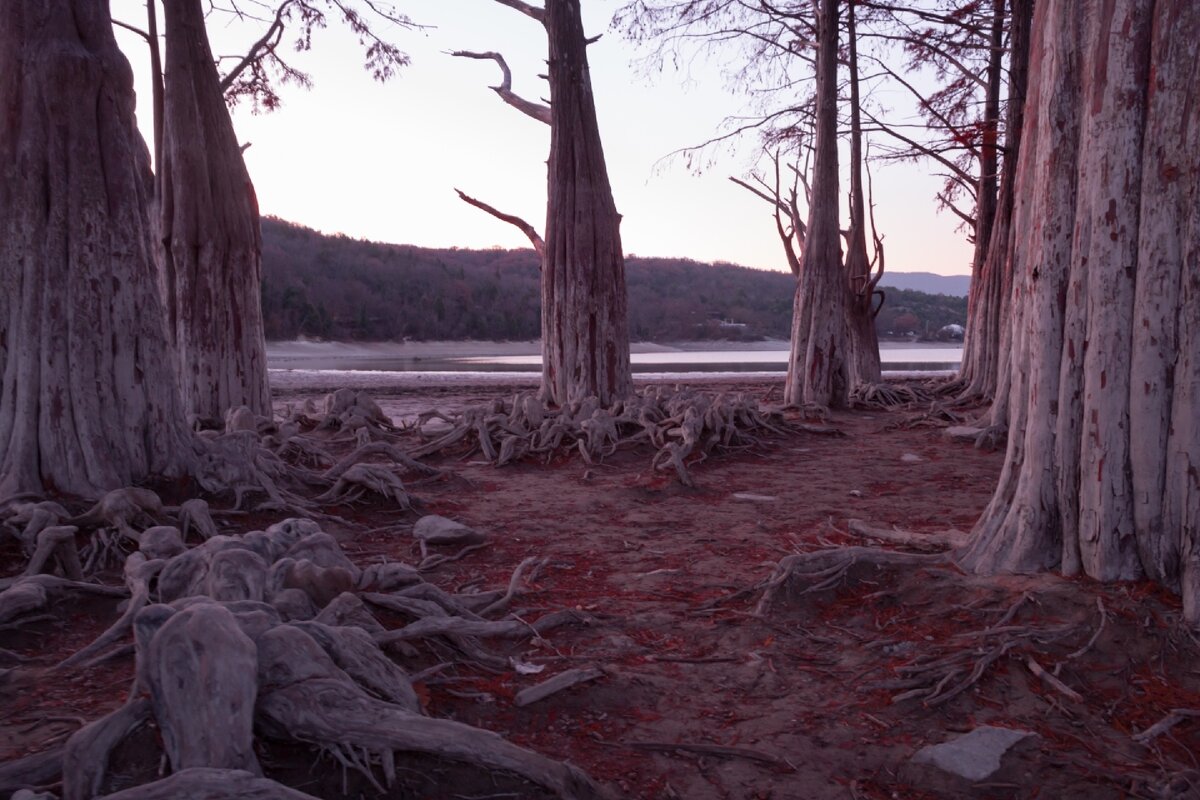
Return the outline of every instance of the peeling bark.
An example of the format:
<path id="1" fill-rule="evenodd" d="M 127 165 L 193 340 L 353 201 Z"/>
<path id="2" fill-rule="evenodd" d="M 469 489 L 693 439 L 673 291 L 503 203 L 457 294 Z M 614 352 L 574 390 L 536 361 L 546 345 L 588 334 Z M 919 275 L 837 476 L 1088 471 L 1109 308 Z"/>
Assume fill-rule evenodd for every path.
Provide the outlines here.
<path id="1" fill-rule="evenodd" d="M 959 560 L 975 571 L 1025 571 L 1062 565 L 1062 571 L 1107 580 L 1149 577 L 1183 594 L 1186 618 L 1200 622 L 1200 346 L 1196 322 L 1200 314 L 1200 94 L 1197 83 L 1200 54 L 1200 6 L 1139 0 L 1077 3 L 1052 0 L 1036 7 L 1029 102 L 1017 187 L 1010 393 L 1011 435 L 999 488 Z"/>
<path id="2" fill-rule="evenodd" d="M 170 348 L 158 294 L 147 211 L 152 183 L 146 147 L 135 127 L 132 74 L 113 37 L 107 2 L 96 0 L 12 0 L 0 8 L 0 380 L 0 496 L 47 490 L 90 496 L 155 475 L 176 476 L 186 473 L 192 458 L 177 382 L 175 357 Z"/>
<path id="3" fill-rule="evenodd" d="M 201 0 L 175 0 L 164 4 L 166 47 L 165 68 L 164 144 L 160 175 L 162 288 L 170 313 L 169 324 L 180 359 L 186 412 L 207 419 L 222 419 L 229 409 L 246 406 L 256 415 L 271 415 L 261 304 L 261 238 L 257 202 L 223 97 L 207 37 Z"/>

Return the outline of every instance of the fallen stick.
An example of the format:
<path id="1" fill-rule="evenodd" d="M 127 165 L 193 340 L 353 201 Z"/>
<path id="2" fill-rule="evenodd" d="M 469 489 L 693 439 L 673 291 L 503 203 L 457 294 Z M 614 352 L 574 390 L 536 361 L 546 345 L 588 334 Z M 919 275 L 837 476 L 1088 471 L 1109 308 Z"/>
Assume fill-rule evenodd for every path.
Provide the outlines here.
<path id="1" fill-rule="evenodd" d="M 1083 702 L 1083 697 L 1056 677 L 1044 669 L 1032 656 L 1026 657 L 1026 664 L 1031 672 L 1049 686 L 1070 699 L 1076 702 Z"/>
<path id="2" fill-rule="evenodd" d="M 516 706 L 523 707 L 540 701 L 558 692 L 565 690 L 581 683 L 588 682 L 604 676 L 604 671 L 598 668 L 593 667 L 567 670 L 535 685 L 522 690 L 515 695 L 514 702 Z"/>
<path id="3" fill-rule="evenodd" d="M 1100 617 L 1100 621 L 1097 628 L 1086 644 L 1078 650 L 1071 653 L 1056 667 L 1056 672 L 1061 669 L 1062 663 L 1081 657 L 1088 652 L 1095 643 L 1104 629 L 1107 616 L 1105 608 L 1101 598 L 1097 597 L 1096 602 Z"/>
<path id="4" fill-rule="evenodd" d="M 667 753 L 682 752 L 729 758 L 738 758 L 788 769 L 794 772 L 796 768 L 784 759 L 755 749 L 700 743 L 681 743 L 638 741 L 621 742 L 620 745 L 633 749 Z"/>
<path id="5" fill-rule="evenodd" d="M 1140 744 L 1146 744 L 1155 738 L 1165 733 L 1179 723 L 1189 718 L 1200 718 L 1200 709 L 1188 709 L 1178 708 L 1172 710 L 1162 719 L 1143 732 L 1133 735 L 1133 740 Z"/>

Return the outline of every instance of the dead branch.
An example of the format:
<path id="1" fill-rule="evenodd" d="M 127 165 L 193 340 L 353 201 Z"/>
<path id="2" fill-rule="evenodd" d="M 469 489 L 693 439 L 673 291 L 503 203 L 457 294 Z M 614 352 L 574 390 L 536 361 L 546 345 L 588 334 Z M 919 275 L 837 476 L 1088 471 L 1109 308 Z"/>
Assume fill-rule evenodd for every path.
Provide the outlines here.
<path id="1" fill-rule="evenodd" d="M 1075 702 L 1082 702 L 1084 697 L 1069 687 L 1056 677 L 1047 671 L 1031 656 L 1027 656 L 1025 662 L 1030 671 L 1047 685 Z"/>
<path id="2" fill-rule="evenodd" d="M 525 234 L 539 258 L 544 258 L 545 242 L 533 226 L 519 217 L 502 212 L 491 206 L 466 194 L 458 189 L 454 189 L 459 197 L 465 202 L 480 209 L 502 221 L 515 226 Z"/>
<path id="3" fill-rule="evenodd" d="M 497 3 L 512 8 L 541 23 L 545 24 L 545 14 L 544 9 L 533 6 L 520 0 L 495 0 Z"/>
<path id="4" fill-rule="evenodd" d="M 1133 740 L 1140 744 L 1147 744 L 1155 738 L 1168 732 L 1171 728 L 1187 719 L 1200 718 L 1200 709 L 1190 709 L 1178 708 L 1170 711 L 1164 718 L 1140 733 L 1133 735 Z"/>
<path id="5" fill-rule="evenodd" d="M 1067 655 L 1064 660 L 1057 665 L 1055 669 L 1056 676 L 1064 663 L 1081 657 L 1089 651 L 1095 643 L 1104 629 L 1107 617 L 1106 610 L 1101 598 L 1097 597 L 1096 602 L 1100 617 L 1100 621 L 1095 631 L 1086 644 L 1079 649 Z"/>
<path id="6" fill-rule="evenodd" d="M 530 117 L 549 126 L 551 120 L 551 110 L 548 105 L 531 101 L 521 97 L 512 91 L 512 78 L 511 71 L 502 55 L 496 52 L 453 51 L 448 54 L 457 57 L 495 61 L 502 71 L 502 80 L 500 85 L 491 87 L 504 102 Z"/>
<path id="7" fill-rule="evenodd" d="M 523 707 L 540 701 L 556 693 L 567 689 L 579 684 L 595 680 L 606 675 L 602 669 L 592 667 L 567 670 L 531 687 L 521 690 L 515 695 L 514 702 L 516 706 Z"/>

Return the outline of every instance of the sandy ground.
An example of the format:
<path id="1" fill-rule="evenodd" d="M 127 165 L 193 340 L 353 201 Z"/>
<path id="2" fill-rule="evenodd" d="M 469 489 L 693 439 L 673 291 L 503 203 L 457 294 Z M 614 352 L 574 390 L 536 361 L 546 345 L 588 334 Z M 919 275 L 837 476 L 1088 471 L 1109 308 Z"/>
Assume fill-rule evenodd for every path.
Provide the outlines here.
<path id="1" fill-rule="evenodd" d="M 571 760 L 608 785 L 616 797 L 874 799 L 1200 797 L 1200 719 L 1188 718 L 1143 745 L 1132 738 L 1177 708 L 1200 709 L 1200 648 L 1180 623 L 1178 600 L 1145 583 L 1098 584 L 1053 576 L 978 578 L 947 567 L 880 569 L 863 562 L 840 574 L 802 583 L 763 615 L 756 612 L 759 585 L 788 554 L 863 543 L 847 530 L 851 517 L 920 534 L 970 528 L 987 503 L 1003 457 L 955 442 L 904 412 L 835 413 L 839 437 L 798 433 L 693 465 L 694 489 L 649 468 L 652 452 L 635 448 L 590 467 L 572 453 L 493 469 L 464 449 L 438 459 L 456 477 L 412 487 L 422 512 L 447 515 L 489 533 L 490 546 L 428 574 L 442 588 L 503 587 L 516 564 L 533 555 L 547 563 L 519 600 L 522 620 L 568 607 L 592 614 L 593 624 L 557 630 L 544 641 L 512 646 L 511 655 L 543 669 L 535 676 L 461 668 L 417 686 L 428 713 L 480 725 L 553 757 Z M 121 703 L 133 665 L 129 659 L 59 681 L 0 687 L 0 760 L 43 749 L 73 729 L 72 719 L 92 719 Z M 1031 732 L 987 778 L 970 781 L 909 760 L 923 746 L 946 741 L 983 724 Z M 327 509 L 359 524 L 333 531 L 359 564 L 416 557 L 409 531 L 416 515 L 370 505 Z M 0 631 L 0 648 L 39 664 L 78 648 L 115 617 L 115 607 L 61 609 L 57 623 L 34 631 Z M 380 387 L 379 395 L 393 415 L 405 416 L 430 407 L 455 408 L 531 385 L 522 379 Z M 568 668 L 597 665 L 604 676 L 524 708 L 513 705 L 514 693 Z M 264 762 L 269 774 L 301 776 L 306 785 L 341 785 L 335 763 L 302 753 L 303 762 Z M 778 398 L 779 380 L 737 377 L 710 387 Z M 319 398 L 320 378 L 275 385 L 280 405 Z M 520 797 L 524 795 L 468 792 L 451 780 L 421 797 Z M 18 572 L 22 557 L 9 543 L 0 546 L 0 575 Z M 1031 661 L 1058 677 L 1070 695 L 1033 675 Z M 404 797 L 379 793 L 351 780 L 355 797 Z M 231 532 L 263 520 L 230 520 Z"/>

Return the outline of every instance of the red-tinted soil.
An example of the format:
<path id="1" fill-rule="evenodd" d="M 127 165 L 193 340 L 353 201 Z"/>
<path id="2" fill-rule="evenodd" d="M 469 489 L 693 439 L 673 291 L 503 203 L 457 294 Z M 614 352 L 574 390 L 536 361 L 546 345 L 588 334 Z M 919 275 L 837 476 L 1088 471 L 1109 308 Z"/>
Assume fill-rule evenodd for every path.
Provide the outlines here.
<path id="1" fill-rule="evenodd" d="M 505 651 L 544 670 L 533 676 L 456 667 L 417 687 L 429 713 L 488 728 L 552 757 L 570 760 L 610 786 L 616 796 L 643 798 L 1085 798 L 1154 797 L 1173 779 L 1182 798 L 1200 750 L 1200 718 L 1187 719 L 1144 746 L 1131 738 L 1177 708 L 1200 709 L 1200 662 L 1196 639 L 1180 623 L 1176 599 L 1145 584 L 1099 584 L 1053 576 L 980 578 L 949 568 L 881 568 L 859 563 L 826 590 L 798 593 L 757 617 L 757 594 L 726 598 L 769 577 L 775 564 L 788 554 L 862 542 L 846 529 L 850 517 L 920 533 L 970 529 L 989 499 L 1004 456 L 946 440 L 936 428 L 903 426 L 900 412 L 854 412 L 831 417 L 846 437 L 800 434 L 694 465 L 695 488 L 682 487 L 670 474 L 651 472 L 649 450 L 621 452 L 600 466 L 588 466 L 572 455 L 496 469 L 464 459 L 442 461 L 462 478 L 412 487 L 425 512 L 449 516 L 491 534 L 490 546 L 431 572 L 427 579 L 449 590 L 502 587 L 521 560 L 534 555 L 548 560 L 515 607 L 526 621 L 565 607 L 590 613 L 594 624 L 565 628 Z M 72 724 L 39 722 L 48 715 L 93 718 L 122 702 L 132 659 L 68 678 L 0 685 L 0 760 L 43 748 Z M 908 762 L 915 751 L 985 724 L 1036 732 L 1008 753 L 997 773 L 977 784 Z M 915 664 L 971 653 L 947 687 L 968 678 L 977 661 L 1007 641 L 1013 642 L 966 690 L 944 703 L 926 706 L 920 697 L 892 702 L 904 689 L 886 688 Z M 85 644 L 116 611 L 97 606 L 31 635 L 0 631 L 0 646 L 44 664 Z M 355 517 L 378 529 L 368 534 L 338 531 L 357 562 L 417 558 L 408 530 L 416 516 L 359 508 Z M 595 665 L 606 675 L 521 709 L 512 702 L 515 693 L 566 669 Z M 1081 696 L 1073 700 L 1031 674 L 1031 658 Z M 17 552 L 3 545 L 4 575 L 17 570 Z M 440 794 L 427 786 L 414 796 L 464 796 L 454 785 Z M 1099 625 L 1101 604 L 1107 621 L 1091 647 L 1079 655 Z M 712 744 L 737 750 L 700 752 Z M 441 397 L 452 405 L 472 397 Z"/>

